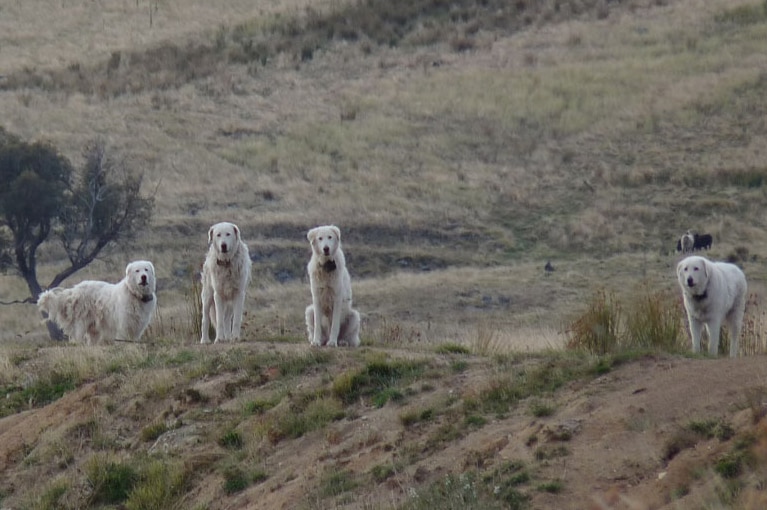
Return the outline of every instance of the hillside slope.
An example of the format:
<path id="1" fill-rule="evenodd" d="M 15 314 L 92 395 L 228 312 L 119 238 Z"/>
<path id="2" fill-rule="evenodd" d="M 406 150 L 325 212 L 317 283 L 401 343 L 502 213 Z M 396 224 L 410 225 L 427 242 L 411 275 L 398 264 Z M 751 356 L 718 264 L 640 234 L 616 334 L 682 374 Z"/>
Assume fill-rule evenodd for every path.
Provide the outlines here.
<path id="1" fill-rule="evenodd" d="M 767 367 L 762 356 L 730 360 L 691 359 L 668 356 L 644 356 L 623 364 L 569 356 L 535 355 L 491 359 L 463 354 L 435 354 L 429 351 L 363 348 L 358 351 L 307 350 L 304 345 L 247 342 L 231 346 L 192 346 L 182 349 L 128 347 L 126 352 L 86 354 L 95 358 L 110 358 L 111 372 L 84 382 L 53 403 L 0 418 L 0 464 L 4 508 L 71 508 L 108 502 L 105 489 L 94 480 L 94 466 L 125 465 L 137 470 L 153 457 L 181 470 L 185 479 L 169 503 L 174 508 L 435 508 L 456 498 L 464 504 L 444 508 L 669 508 L 700 508 L 720 502 L 739 508 L 760 508 L 764 501 L 764 404 Z M 66 365 L 84 353 L 61 352 L 60 348 L 44 348 L 20 366 Z M 368 380 L 347 400 L 339 382 L 345 375 L 369 373 L 390 368 L 380 388 Z M 725 478 L 717 470 L 725 458 L 737 459 L 737 474 Z M 58 506 L 39 506 L 52 497 Z M 231 481 L 241 474 L 242 486 Z"/>

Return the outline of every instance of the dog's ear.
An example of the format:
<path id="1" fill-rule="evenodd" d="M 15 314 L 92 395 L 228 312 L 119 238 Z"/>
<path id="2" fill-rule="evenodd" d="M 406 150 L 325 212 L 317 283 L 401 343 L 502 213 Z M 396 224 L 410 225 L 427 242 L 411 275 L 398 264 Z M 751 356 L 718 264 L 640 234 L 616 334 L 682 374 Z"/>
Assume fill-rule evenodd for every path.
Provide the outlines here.
<path id="1" fill-rule="evenodd" d="M 152 275 L 154 276 L 155 274 L 155 269 L 152 263 L 148 261 L 147 262 L 148 266 Z"/>
<path id="2" fill-rule="evenodd" d="M 311 228 L 307 233 L 307 240 L 312 244 L 314 244 L 314 241 L 316 237 L 317 228 Z"/>
<path id="3" fill-rule="evenodd" d="M 681 278 L 685 261 L 685 258 L 678 263 L 676 272 L 677 272 L 678 277 Z"/>
<path id="4" fill-rule="evenodd" d="M 703 258 L 702 257 L 704 275 L 707 279 L 709 275 L 709 266 L 710 262 L 707 259 Z"/>
<path id="5" fill-rule="evenodd" d="M 330 228 L 336 237 L 336 239 L 340 241 L 341 237 L 340 229 L 337 227 L 333 225 L 331 225 Z"/>
<path id="6" fill-rule="evenodd" d="M 129 276 L 129 275 L 131 271 L 131 267 L 133 263 L 132 262 L 128 264 L 127 264 L 125 269 L 125 273 L 126 277 Z"/>
<path id="7" fill-rule="evenodd" d="M 211 244 L 213 240 L 214 228 L 215 227 L 211 226 L 208 233 L 208 244 Z"/>
<path id="8" fill-rule="evenodd" d="M 240 239 L 240 233 L 238 228 L 236 225 L 232 224 L 233 230 L 234 230 L 235 238 L 238 242 Z"/>

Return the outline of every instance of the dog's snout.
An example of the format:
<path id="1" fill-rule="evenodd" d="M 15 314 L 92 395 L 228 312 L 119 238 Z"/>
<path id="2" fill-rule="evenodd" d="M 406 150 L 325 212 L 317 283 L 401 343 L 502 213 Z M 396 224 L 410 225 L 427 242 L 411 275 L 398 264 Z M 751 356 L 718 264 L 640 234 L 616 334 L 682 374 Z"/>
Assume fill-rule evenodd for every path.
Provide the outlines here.
<path id="1" fill-rule="evenodd" d="M 227 253 L 228 248 L 226 243 L 222 243 L 221 246 L 221 250 L 223 253 Z"/>
<path id="2" fill-rule="evenodd" d="M 330 251 L 330 248 L 328 246 L 324 246 L 326 247 L 323 247 L 323 251 L 325 255 L 328 255 Z"/>
<path id="3" fill-rule="evenodd" d="M 147 276 L 145 275 L 141 275 L 141 282 L 142 284 L 146 284 L 147 280 Z"/>
<path id="4" fill-rule="evenodd" d="M 687 284 L 689 287 L 693 287 L 694 285 L 694 279 L 692 277 L 688 277 L 687 280 Z"/>

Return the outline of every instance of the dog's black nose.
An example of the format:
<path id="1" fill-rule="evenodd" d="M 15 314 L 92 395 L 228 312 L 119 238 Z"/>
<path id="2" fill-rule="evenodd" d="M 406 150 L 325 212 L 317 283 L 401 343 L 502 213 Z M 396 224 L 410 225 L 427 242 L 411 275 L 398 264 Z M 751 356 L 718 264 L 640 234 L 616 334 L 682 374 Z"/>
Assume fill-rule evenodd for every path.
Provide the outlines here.
<path id="1" fill-rule="evenodd" d="M 228 252 L 227 251 L 227 244 L 223 243 L 221 246 L 221 251 L 224 253 Z"/>
<path id="2" fill-rule="evenodd" d="M 327 246 L 323 248 L 323 251 L 325 255 L 328 255 L 330 250 Z"/>
<path id="3" fill-rule="evenodd" d="M 692 277 L 688 277 L 687 279 L 687 283 L 689 287 L 693 287 L 694 285 L 694 281 Z"/>

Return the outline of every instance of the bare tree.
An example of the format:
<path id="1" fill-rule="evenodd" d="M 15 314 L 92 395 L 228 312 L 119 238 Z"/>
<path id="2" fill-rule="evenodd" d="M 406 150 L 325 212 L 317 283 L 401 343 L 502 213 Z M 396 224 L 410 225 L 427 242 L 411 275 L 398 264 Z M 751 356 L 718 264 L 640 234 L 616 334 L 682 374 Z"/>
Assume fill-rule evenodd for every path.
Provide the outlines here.
<path id="1" fill-rule="evenodd" d="M 0 128 L 0 267 L 5 271 L 12 268 L 26 283 L 31 296 L 19 302 L 35 302 L 43 289 L 37 274 L 37 251 L 44 242 L 58 242 L 66 254 L 70 265 L 53 277 L 46 288 L 55 287 L 97 258 L 105 248 L 130 239 L 150 221 L 153 207 L 153 197 L 142 195 L 143 175 L 131 172 L 125 161 L 113 158 L 108 152 L 106 143 L 101 137 L 89 142 L 83 150 L 84 166 L 76 172 L 69 161 L 50 145 L 41 143 L 28 144 Z M 61 338 L 61 333 L 51 330 L 53 338 Z"/>

